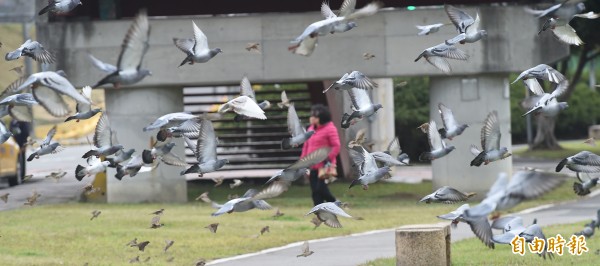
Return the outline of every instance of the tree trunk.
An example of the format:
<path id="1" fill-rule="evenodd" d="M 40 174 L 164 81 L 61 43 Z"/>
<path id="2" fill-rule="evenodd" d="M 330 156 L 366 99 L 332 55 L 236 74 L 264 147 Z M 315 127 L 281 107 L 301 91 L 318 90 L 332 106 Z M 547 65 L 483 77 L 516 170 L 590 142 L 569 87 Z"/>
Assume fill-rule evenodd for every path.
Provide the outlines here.
<path id="1" fill-rule="evenodd" d="M 530 150 L 556 150 L 563 148 L 559 145 L 554 133 L 556 117 L 546 117 L 539 114 L 536 118 L 537 129 L 535 138 L 532 145 L 531 144 Z"/>

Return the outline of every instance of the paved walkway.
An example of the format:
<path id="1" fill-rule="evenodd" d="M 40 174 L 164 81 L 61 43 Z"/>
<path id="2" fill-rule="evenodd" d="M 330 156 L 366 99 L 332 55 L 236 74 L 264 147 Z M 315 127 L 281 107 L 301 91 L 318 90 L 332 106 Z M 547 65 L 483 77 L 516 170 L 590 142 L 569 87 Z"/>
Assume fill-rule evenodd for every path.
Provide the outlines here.
<path id="1" fill-rule="evenodd" d="M 343 266 L 356 265 L 379 258 L 395 257 L 395 229 L 388 229 L 357 234 L 348 236 L 320 239 L 309 241 L 310 247 L 315 253 L 308 257 L 295 257 L 301 253 L 301 242 L 290 244 L 286 246 L 262 251 L 257 253 L 243 255 L 235 257 L 212 261 L 207 265 L 230 266 L 275 266 L 316 265 Z M 593 197 L 586 197 L 577 201 L 565 203 L 543 209 L 533 210 L 527 210 L 520 214 L 526 224 L 530 224 L 536 217 L 539 225 L 561 224 L 581 222 L 583 228 L 583 221 L 589 222 L 594 217 L 600 205 L 600 193 L 594 193 Z M 451 236 L 452 242 L 474 237 L 468 225 L 461 223 L 457 228 L 452 230 Z M 488 249 L 481 244 L 482 251 Z"/>

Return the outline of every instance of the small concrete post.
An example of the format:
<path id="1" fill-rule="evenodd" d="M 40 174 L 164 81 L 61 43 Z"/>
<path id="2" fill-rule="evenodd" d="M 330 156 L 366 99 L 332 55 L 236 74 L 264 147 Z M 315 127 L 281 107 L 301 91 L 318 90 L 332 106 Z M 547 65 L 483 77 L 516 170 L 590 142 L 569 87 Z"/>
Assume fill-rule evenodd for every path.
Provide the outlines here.
<path id="1" fill-rule="evenodd" d="M 421 265 L 434 266 L 451 265 L 450 253 L 451 247 L 450 238 L 451 232 L 449 224 L 445 223 L 431 224 L 408 225 L 400 227 L 396 231 L 396 266 L 406 265 L 417 266 Z"/>

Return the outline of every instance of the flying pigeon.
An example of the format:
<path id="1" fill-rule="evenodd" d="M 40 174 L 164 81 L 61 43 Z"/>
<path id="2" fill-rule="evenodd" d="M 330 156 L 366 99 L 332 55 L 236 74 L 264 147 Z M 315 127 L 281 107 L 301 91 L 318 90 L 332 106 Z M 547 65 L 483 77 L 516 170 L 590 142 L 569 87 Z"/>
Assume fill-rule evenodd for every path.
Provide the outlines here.
<path id="1" fill-rule="evenodd" d="M 189 148 L 195 155 L 198 163 L 195 164 L 186 170 L 181 172 L 181 175 L 192 173 L 198 173 L 200 177 L 205 173 L 213 172 L 221 168 L 228 163 L 228 159 L 217 159 L 217 140 L 211 120 L 203 120 L 200 122 L 201 126 L 200 135 L 196 144 L 184 136 L 184 139 Z"/>
<path id="2" fill-rule="evenodd" d="M 287 95 L 285 91 L 282 91 L 281 94 L 281 102 L 276 104 L 278 105 L 278 107 L 283 109 L 285 107 L 289 107 L 291 103 L 287 96 Z"/>
<path id="3" fill-rule="evenodd" d="M 575 172 L 591 173 L 595 173 L 600 172 L 600 156 L 588 151 L 583 151 L 571 156 L 566 158 L 560 161 L 556 168 L 556 172 L 560 172 L 565 166 L 569 169 Z"/>
<path id="4" fill-rule="evenodd" d="M 10 61 L 18 59 L 22 56 L 27 56 L 38 62 L 46 64 L 51 64 L 55 62 L 55 58 L 53 54 L 46 50 L 39 42 L 28 40 L 17 49 L 6 54 L 5 59 L 6 61 Z"/>
<path id="5" fill-rule="evenodd" d="M 464 193 L 453 188 L 448 186 L 443 186 L 432 193 L 422 198 L 419 202 L 424 202 L 428 204 L 432 202 L 437 203 L 444 203 L 448 204 L 455 203 L 467 200 L 476 195 L 476 193 Z"/>
<path id="6" fill-rule="evenodd" d="M 348 218 L 354 218 L 348 214 L 342 209 L 340 208 L 341 204 L 340 200 L 335 202 L 328 202 L 322 203 L 313 207 L 305 216 L 312 214 L 315 214 L 317 218 L 328 226 L 334 228 L 341 228 L 342 226 L 337 217 L 338 216 L 342 216 Z"/>
<path id="7" fill-rule="evenodd" d="M 559 20 L 554 18 L 549 18 L 543 25 L 541 30 L 538 33 L 538 35 L 547 30 L 550 29 L 553 34 L 553 36 L 562 42 L 570 45 L 574 45 L 578 46 L 584 43 L 577 34 L 574 28 L 569 25 L 569 23 L 564 23 L 564 22 L 559 25 Z"/>
<path id="8" fill-rule="evenodd" d="M 171 152 L 172 148 L 176 145 L 172 142 L 159 144 L 158 141 L 151 150 L 143 150 L 142 157 L 145 164 L 153 164 L 154 160 L 158 158 L 164 163 L 168 165 L 177 166 L 188 166 L 184 159 L 181 158 L 175 154 Z"/>
<path id="9" fill-rule="evenodd" d="M 599 178 L 593 178 L 582 183 L 576 182 L 573 184 L 573 188 L 575 193 L 580 196 L 584 196 L 591 193 L 590 189 L 594 187 L 598 184 Z"/>
<path id="10" fill-rule="evenodd" d="M 440 23 L 436 23 L 438 24 L 424 25 L 425 26 L 416 25 L 416 27 L 419 31 L 418 35 L 420 36 L 432 34 L 438 32 L 440 28 L 446 25 L 447 24 Z"/>
<path id="11" fill-rule="evenodd" d="M 479 41 L 487 36 L 487 31 L 483 30 L 479 30 L 480 20 L 479 14 L 477 14 L 473 24 L 467 27 L 465 32 L 458 35 L 451 39 L 445 41 L 445 43 L 449 45 L 453 45 L 457 43 L 463 44 L 468 43 L 473 43 Z"/>
<path id="12" fill-rule="evenodd" d="M 42 9 L 38 12 L 38 15 L 42 15 L 49 12 L 55 14 L 63 14 L 67 13 L 71 11 L 79 5 L 80 5 L 84 4 L 79 0 L 49 0 L 47 6 Z"/>
<path id="13" fill-rule="evenodd" d="M 95 88 L 111 82 L 115 88 L 119 88 L 122 85 L 129 85 L 137 83 L 147 76 L 152 74 L 149 70 L 141 69 L 141 65 L 144 57 L 149 47 L 150 26 L 149 24 L 147 15 L 145 10 L 141 10 L 134 20 L 127 33 L 123 42 L 122 46 L 116 66 L 117 70 L 108 75 L 91 87 Z"/>
<path id="14" fill-rule="evenodd" d="M 533 108 L 521 116 L 528 115 L 532 113 L 536 114 L 541 114 L 547 117 L 555 117 L 562 110 L 568 108 L 568 103 L 564 102 L 558 102 L 557 98 L 561 96 L 566 91 L 569 86 L 568 80 L 565 80 L 556 85 L 556 87 L 552 93 L 545 93 L 537 80 L 538 79 L 528 79 L 524 81 L 526 85 L 535 95 L 540 96 L 539 100 L 536 102 Z"/>
<path id="15" fill-rule="evenodd" d="M 98 158 L 94 156 L 90 156 L 87 160 L 87 162 L 88 166 L 77 165 L 76 169 L 75 174 L 77 180 L 80 181 L 85 177 L 87 176 L 91 176 L 105 171 L 107 167 L 110 163 L 109 161 L 102 161 Z"/>
<path id="16" fill-rule="evenodd" d="M 220 106 L 218 112 L 220 113 L 224 113 L 231 110 L 240 115 L 263 120 L 267 119 L 264 113 L 265 113 L 255 101 L 251 98 L 245 95 L 241 95 L 227 102 Z"/>
<path id="17" fill-rule="evenodd" d="M 450 19 L 451 21 L 455 26 L 457 30 L 460 34 L 465 33 L 467 32 L 468 28 L 473 26 L 475 23 L 475 19 L 471 16 L 462 10 L 459 9 L 451 5 L 444 5 L 444 8 L 446 13 Z"/>
<path id="18" fill-rule="evenodd" d="M 451 140 L 455 137 L 462 134 L 463 132 L 468 126 L 467 124 L 458 124 L 451 109 L 447 107 L 444 104 L 440 103 L 438 105 L 438 109 L 441 116 L 444 128 L 441 128 L 438 130 L 442 138 L 443 139 L 447 139 Z"/>
<path id="19" fill-rule="evenodd" d="M 332 84 L 322 92 L 325 93 L 330 89 L 333 88 L 337 90 L 341 89 L 344 90 L 349 90 L 355 88 L 366 90 L 369 89 L 377 88 L 378 84 L 373 81 L 364 74 L 358 71 L 352 71 L 351 73 L 346 73 L 337 81 Z"/>
<path id="20" fill-rule="evenodd" d="M 98 113 L 102 111 L 100 108 L 92 109 L 90 104 L 81 103 L 77 103 L 76 108 L 77 113 L 73 116 L 69 116 L 65 121 L 66 122 L 75 119 L 77 123 L 81 120 L 85 120 L 90 118 L 94 116 Z M 91 94 L 92 88 L 89 86 L 85 86 L 87 87 L 82 88 L 81 95 L 88 99 L 91 103 Z"/>
<path id="21" fill-rule="evenodd" d="M 157 141 L 166 141 L 169 137 L 178 138 L 185 136 L 189 138 L 198 138 L 200 129 L 200 123 L 195 119 L 190 119 L 183 122 L 178 125 L 166 128 L 162 127 L 157 134 Z"/>
<path id="22" fill-rule="evenodd" d="M 368 185 L 376 182 L 380 180 L 388 174 L 390 170 L 389 166 L 378 167 L 373 155 L 367 151 L 361 146 L 357 146 L 353 148 L 353 149 L 361 154 L 363 163 L 359 167 L 359 178 L 353 180 L 349 187 L 350 188 L 357 184 L 361 184 L 364 190 L 368 190 Z"/>
<path id="23" fill-rule="evenodd" d="M 253 189 L 249 189 L 242 197 L 233 199 L 222 205 L 215 204 L 217 205 L 214 207 L 220 207 L 216 212 L 211 215 L 213 216 L 217 216 L 221 215 L 225 213 L 240 212 L 244 212 L 255 208 L 263 210 L 267 210 L 272 208 L 266 201 L 262 200 L 255 200 L 252 198 L 256 195 L 257 191 Z"/>
<path id="24" fill-rule="evenodd" d="M 545 64 L 540 64 L 536 66 L 526 70 L 521 73 L 511 84 L 513 84 L 520 80 L 535 79 L 540 79 L 549 81 L 553 83 L 558 84 L 566 80 L 564 75 L 553 68 Z M 539 91 L 544 89 L 534 87 L 530 87 L 530 90 L 535 91 Z M 531 86 L 536 84 L 525 84 Z"/>
<path id="25" fill-rule="evenodd" d="M 182 66 L 187 63 L 191 65 L 195 63 L 203 63 L 207 62 L 222 51 L 220 48 L 216 48 L 210 49 L 208 45 L 208 41 L 206 35 L 198 28 L 196 24 L 192 21 L 193 24 L 194 36 L 193 38 L 187 38 L 183 39 L 179 38 L 173 38 L 173 41 L 176 47 L 182 51 L 188 56 L 183 60 L 179 66 Z"/>
<path id="26" fill-rule="evenodd" d="M 258 105 L 263 111 L 269 108 L 270 108 L 271 105 L 269 101 L 265 100 L 260 103 L 257 102 L 254 90 L 252 88 L 251 84 L 249 80 L 246 76 L 244 76 L 240 84 L 240 96 L 246 96 L 250 98 L 255 102 L 258 104 Z M 239 122 L 247 118 L 246 116 L 239 114 L 234 117 L 234 121 Z"/>
<path id="27" fill-rule="evenodd" d="M 324 2 L 321 6 L 321 11 L 325 19 L 313 23 L 306 27 L 302 34 L 293 40 L 288 48 L 288 49 L 294 53 L 306 56 L 310 56 L 316 47 L 318 36 L 322 36 L 335 33 L 336 32 L 344 32 L 349 30 L 357 25 L 352 20 L 357 19 L 375 14 L 382 7 L 382 3 L 377 1 L 373 2 L 358 10 L 353 12 L 355 4 L 355 0 L 348 0 L 343 2 L 339 17 L 332 12 L 328 4 Z"/>
<path id="28" fill-rule="evenodd" d="M 496 111 L 492 111 L 487 116 L 481 131 L 481 145 L 483 149 L 481 152 L 475 145 L 471 145 L 471 153 L 476 156 L 471 162 L 470 166 L 481 166 L 482 164 L 486 165 L 491 162 L 506 158 L 512 155 L 506 147 L 500 147 L 500 139 L 501 135 L 500 131 L 500 127 Z"/>
<path id="29" fill-rule="evenodd" d="M 366 90 L 356 88 L 352 88 L 347 91 L 350 97 L 352 104 L 352 108 L 353 112 L 349 115 L 344 115 L 341 121 L 341 128 L 347 128 L 366 117 L 370 117 L 374 115 L 377 111 L 383 107 L 381 104 L 373 104 Z"/>
<path id="30" fill-rule="evenodd" d="M 58 142 L 51 143 L 52 139 L 56 133 L 57 128 L 54 125 L 48 132 L 46 137 L 37 150 L 34 151 L 27 159 L 27 161 L 31 161 L 36 158 L 38 158 L 43 155 L 52 154 L 58 153 L 64 149 Z"/>
<path id="31" fill-rule="evenodd" d="M 170 113 L 162 116 L 158 118 L 153 122 L 149 125 L 143 128 L 144 132 L 150 131 L 156 129 L 166 129 L 164 128 L 175 126 L 191 119 L 195 119 L 199 117 L 189 113 L 183 112 L 177 112 L 175 113 Z"/>
<path id="32" fill-rule="evenodd" d="M 293 104 L 289 104 L 288 110 L 287 121 L 288 131 L 292 137 L 283 139 L 281 145 L 282 150 L 286 150 L 297 147 L 301 145 L 311 137 L 315 132 L 312 130 L 307 132 L 305 128 L 302 125 L 300 119 L 299 119 Z"/>
<path id="33" fill-rule="evenodd" d="M 419 157 L 419 161 L 429 161 L 437 159 L 442 157 L 448 154 L 456 148 L 453 146 L 448 146 L 443 140 L 437 128 L 435 121 L 430 121 L 428 128 L 428 138 L 431 150 L 428 152 L 423 152 Z"/>
<path id="34" fill-rule="evenodd" d="M 427 62 L 434 66 L 446 74 L 448 74 L 451 72 L 451 68 L 448 62 L 445 58 L 460 60 L 464 60 L 466 61 L 469 57 L 465 52 L 451 45 L 444 43 L 442 43 L 435 46 L 426 49 L 413 61 L 417 62 L 419 59 L 424 57 Z"/>
<path id="35" fill-rule="evenodd" d="M 87 158 L 91 156 L 95 156 L 97 157 L 104 156 L 108 156 L 114 154 L 119 151 L 123 149 L 123 145 L 116 143 L 115 138 L 115 132 L 111 129 L 107 114 L 103 113 L 96 125 L 93 139 L 93 143 L 96 148 L 89 151 L 84 154 L 81 158 Z"/>

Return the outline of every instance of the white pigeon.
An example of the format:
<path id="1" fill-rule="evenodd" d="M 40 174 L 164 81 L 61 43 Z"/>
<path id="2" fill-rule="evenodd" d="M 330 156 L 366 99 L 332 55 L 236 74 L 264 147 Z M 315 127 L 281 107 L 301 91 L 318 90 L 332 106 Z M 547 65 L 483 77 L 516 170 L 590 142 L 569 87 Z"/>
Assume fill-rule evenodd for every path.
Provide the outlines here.
<path id="1" fill-rule="evenodd" d="M 417 28 L 420 32 L 417 34 L 420 36 L 432 34 L 438 32 L 440 28 L 447 24 L 440 23 L 436 23 L 438 24 L 424 25 L 425 26 L 417 25 L 416 26 Z"/>
<path id="2" fill-rule="evenodd" d="M 198 116 L 185 112 L 178 112 L 174 113 L 170 113 L 162 116 L 158 118 L 153 122 L 149 125 L 143 128 L 143 132 L 150 131 L 155 129 L 171 127 L 178 125 L 185 121 L 198 118 Z"/>
<path id="3" fill-rule="evenodd" d="M 110 163 L 109 161 L 102 161 L 98 158 L 94 156 L 90 156 L 87 160 L 88 166 L 77 165 L 76 169 L 75 174 L 77 180 L 80 181 L 85 177 L 87 176 L 91 176 L 97 174 L 101 172 L 104 172 Z"/>
<path id="4" fill-rule="evenodd" d="M 240 115 L 243 115 L 248 117 L 255 118 L 263 120 L 267 119 L 264 112 L 253 99 L 244 95 L 242 95 L 235 98 L 220 106 L 218 110 L 219 113 L 224 113 L 231 110 Z"/>

